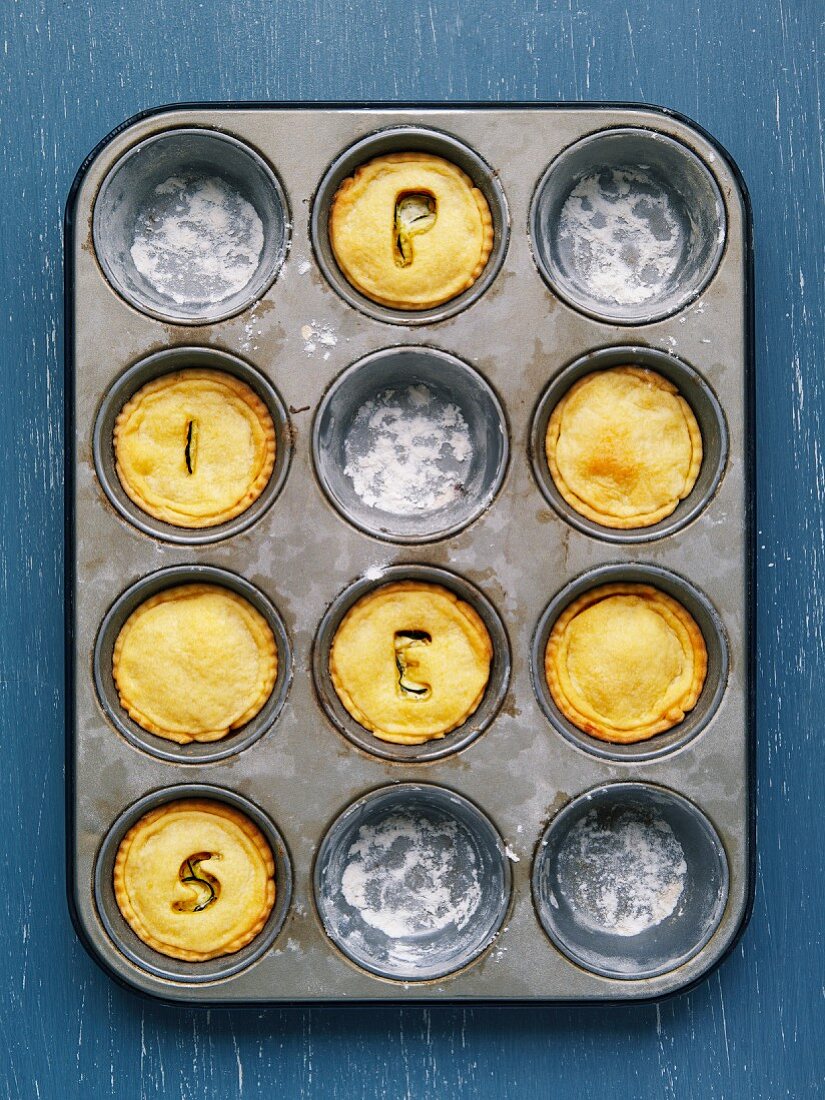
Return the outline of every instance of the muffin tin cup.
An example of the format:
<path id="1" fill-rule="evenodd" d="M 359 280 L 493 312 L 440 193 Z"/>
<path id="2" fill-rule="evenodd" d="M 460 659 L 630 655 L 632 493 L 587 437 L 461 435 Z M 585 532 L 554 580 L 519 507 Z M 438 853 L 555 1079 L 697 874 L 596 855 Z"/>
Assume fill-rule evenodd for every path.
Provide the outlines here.
<path id="1" fill-rule="evenodd" d="M 563 151 L 549 166 L 536 187 L 530 211 L 530 229 L 534 254 L 539 271 L 550 288 L 569 304 L 597 320 L 630 325 L 648 324 L 676 313 L 703 291 L 717 269 L 725 245 L 727 220 L 720 188 L 708 166 L 682 142 L 655 130 L 638 127 L 622 127 L 589 134 Z M 645 177 L 639 193 L 642 202 L 646 195 L 667 203 L 685 238 L 675 271 L 656 293 L 637 303 L 623 303 L 598 294 L 594 285 L 560 244 L 559 221 L 564 204 L 579 183 L 606 169 L 629 170 Z M 651 234 L 663 234 L 654 215 L 650 217 Z"/>
<path id="2" fill-rule="evenodd" d="M 100 406 L 94 426 L 92 445 L 95 468 L 99 482 L 110 503 L 125 520 L 150 537 L 178 545 L 199 546 L 229 538 L 249 528 L 261 518 L 281 492 L 288 473 L 293 445 L 289 418 L 282 399 L 268 379 L 239 357 L 214 348 L 193 346 L 181 346 L 159 351 L 139 361 L 127 369 L 107 392 Z M 272 418 L 276 435 L 275 463 L 268 482 L 259 496 L 248 508 L 230 520 L 206 528 L 185 528 L 173 525 L 152 516 L 137 505 L 124 490 L 116 470 L 113 437 L 116 420 L 123 407 L 143 386 L 165 375 L 188 369 L 205 369 L 223 372 L 247 384 L 265 404 Z"/>
<path id="3" fill-rule="evenodd" d="M 292 868 L 289 854 L 282 836 L 270 818 L 254 803 L 232 791 L 203 783 L 176 785 L 149 793 L 127 808 L 110 827 L 104 838 L 97 855 L 94 878 L 94 896 L 98 914 L 108 935 L 118 950 L 131 962 L 154 976 L 174 983 L 201 984 L 215 982 L 235 975 L 249 967 L 270 949 L 283 927 L 292 900 Z M 236 952 L 203 962 L 189 962 L 164 955 L 145 944 L 132 929 L 121 913 L 115 897 L 113 882 L 114 866 L 119 846 L 127 831 L 145 814 L 170 802 L 188 798 L 208 799 L 223 803 L 244 814 L 261 830 L 270 846 L 275 862 L 276 897 L 273 908 L 261 932 L 247 945 Z"/>
<path id="4" fill-rule="evenodd" d="M 728 458 L 728 433 L 724 415 L 716 395 L 702 375 L 686 363 L 670 354 L 648 346 L 631 345 L 606 347 L 590 352 L 563 369 L 551 382 L 540 398 L 533 417 L 530 439 L 530 454 L 534 475 L 542 493 L 555 510 L 567 523 L 588 535 L 610 543 L 631 544 L 651 542 L 673 534 L 691 523 L 706 507 L 717 492 Z M 679 502 L 672 513 L 657 523 L 647 527 L 626 529 L 606 527 L 582 515 L 562 496 L 552 477 L 546 455 L 546 436 L 548 423 L 555 407 L 575 383 L 588 374 L 620 366 L 637 366 L 655 371 L 675 385 L 694 413 L 702 435 L 703 461 L 696 482 L 688 496 Z"/>
<path id="5" fill-rule="evenodd" d="M 371 791 L 346 808 L 332 823 L 320 844 L 313 868 L 314 901 L 319 918 L 332 943 L 354 964 L 379 977 L 400 982 L 433 981 L 467 968 L 491 945 L 503 923 L 510 904 L 511 874 L 505 847 L 494 825 L 472 802 L 452 790 L 429 784 L 401 783 Z M 362 829 L 379 828 L 386 820 L 423 821 L 437 828 L 445 823 L 454 830 L 453 864 L 441 888 L 450 893 L 450 875 L 454 880 L 470 869 L 469 880 L 479 889 L 479 904 L 464 920 L 396 936 L 364 919 L 361 910 L 347 899 L 342 884 L 348 856 Z M 387 865 L 394 868 L 414 850 L 414 846 L 387 858 Z M 413 884 L 396 904 L 418 900 Z M 469 884 L 461 879 L 450 899 L 456 901 Z M 467 846 L 463 854 L 458 850 L 462 843 Z"/>
<path id="6" fill-rule="evenodd" d="M 625 763 L 638 763 L 659 759 L 685 746 L 700 734 L 714 716 L 727 686 L 729 665 L 728 642 L 722 621 L 708 598 L 682 577 L 655 565 L 635 563 L 601 565 L 578 577 L 555 595 L 541 616 L 534 635 L 531 656 L 531 677 L 538 702 L 555 731 L 578 748 L 599 758 Z M 696 704 L 679 724 L 646 740 L 625 744 L 603 741 L 582 731 L 563 714 L 555 702 L 547 684 L 544 668 L 547 643 L 554 624 L 566 607 L 589 590 L 605 584 L 630 583 L 652 585 L 677 600 L 692 616 L 701 630 L 707 648 L 708 664 L 705 682 Z"/>
<path id="7" fill-rule="evenodd" d="M 721 921 L 729 894 L 729 869 L 724 847 L 713 825 L 697 806 L 676 792 L 647 783 L 612 783 L 586 792 L 567 804 L 549 824 L 536 849 L 532 873 L 533 900 L 544 931 L 559 950 L 585 969 L 603 977 L 630 980 L 648 979 L 677 969 L 696 955 L 710 939 Z M 682 849 L 686 866 L 681 893 L 670 914 L 632 934 L 619 934 L 598 920 L 574 895 L 592 886 L 592 878 L 576 857 L 583 862 L 582 839 L 578 836 L 579 852 L 564 846 L 572 831 L 586 822 L 607 832 L 624 813 L 642 828 L 652 819 L 664 820 Z M 604 851 L 590 857 L 604 864 Z M 615 889 L 614 883 L 607 881 L 606 891 Z M 638 860 L 644 860 L 644 851 L 638 851 Z"/>
<path id="8" fill-rule="evenodd" d="M 109 609 L 98 632 L 93 655 L 93 672 L 98 699 L 109 721 L 134 746 L 160 759 L 180 764 L 202 764 L 223 760 L 239 753 L 257 741 L 275 722 L 287 696 L 293 672 L 292 648 L 285 626 L 276 608 L 258 588 L 234 573 L 209 565 L 185 565 L 169 567 L 147 575 L 124 591 Z M 147 599 L 168 588 L 191 583 L 212 584 L 225 588 L 245 598 L 266 620 L 275 635 L 278 657 L 277 676 L 271 694 L 257 715 L 239 729 L 216 741 L 179 744 L 144 730 L 121 706 L 112 671 L 112 656 L 117 637 L 129 616 Z"/>
<path id="9" fill-rule="evenodd" d="M 502 407 L 492 388 L 474 369 L 453 355 L 427 346 L 394 346 L 371 354 L 352 365 L 331 384 L 318 407 L 313 426 L 313 456 L 317 478 L 332 503 L 354 526 L 380 539 L 405 544 L 444 539 L 468 526 L 492 503 L 504 480 L 508 459 L 508 431 Z M 352 479 L 346 473 L 346 442 L 353 437 L 353 419 L 365 403 L 387 391 L 399 392 L 422 384 L 439 400 L 457 406 L 467 424 L 473 454 L 469 471 L 453 502 L 430 512 L 399 516 L 365 503 L 356 492 Z"/>
<path id="10" fill-rule="evenodd" d="M 322 179 L 313 200 L 310 223 L 311 240 L 318 264 L 330 285 L 350 305 L 376 320 L 410 327 L 430 324 L 447 319 L 476 302 L 493 283 L 503 264 L 508 244 L 510 222 L 506 196 L 497 175 L 475 150 L 449 133 L 422 126 L 394 126 L 367 135 L 346 149 L 333 160 Z M 363 164 L 379 156 L 404 152 L 419 152 L 441 157 L 453 163 L 463 170 L 485 197 L 492 217 L 494 236 L 492 249 L 484 269 L 470 288 L 443 304 L 425 310 L 403 310 L 381 305 L 358 291 L 349 281 L 338 266 L 329 240 L 328 225 L 331 206 L 339 185 Z"/>
<path id="11" fill-rule="evenodd" d="M 134 309 L 165 321 L 180 325 L 214 323 L 238 313 L 260 297 L 273 282 L 285 260 L 289 242 L 290 219 L 284 190 L 273 170 L 255 150 L 231 136 L 211 129 L 186 127 L 168 130 L 139 142 L 115 163 L 102 183 L 94 205 L 93 236 L 96 255 L 109 283 Z M 131 254 L 136 217 L 154 189 L 169 179 L 193 174 L 219 178 L 253 207 L 263 226 L 263 248 L 253 273 L 242 288 L 211 303 L 178 303 L 152 286 L 137 269 Z"/>
<path id="12" fill-rule="evenodd" d="M 120 126 L 83 164 L 66 208 L 67 807 L 69 901 L 78 934 L 94 959 L 123 985 L 171 1003 L 212 1007 L 345 1004 L 640 1003 L 684 990 L 708 974 L 734 946 L 750 912 L 753 880 L 754 426 L 751 224 L 745 187 L 725 151 L 689 119 L 641 104 L 226 105 L 188 105 L 151 112 Z M 665 944 L 656 968 L 631 953 L 632 970 L 576 955 L 544 932 L 530 886 L 534 855 L 545 874 L 540 835 L 570 800 L 609 781 L 643 780 L 688 799 L 711 822 L 728 858 L 728 902 L 705 944 L 680 964 L 705 927 L 697 916 L 684 952 Z M 142 950 L 113 904 L 111 872 L 119 835 L 155 800 L 192 795 L 247 800 L 283 834 L 282 857 L 292 864 L 291 902 L 277 942 L 258 937 L 242 954 L 184 968 Z M 666 148 L 682 166 L 699 162 L 723 201 L 705 203 L 707 279 L 701 287 L 687 268 L 656 307 L 661 320 L 610 321 L 599 302 L 583 306 L 547 288 L 530 213 L 544 177 L 551 197 L 569 152 L 587 141 L 580 170 L 591 170 L 616 131 L 631 131 L 610 149 L 637 162 Z M 356 953 L 327 933 L 315 881 L 342 817 L 384 797 L 385 785 L 438 791 L 445 814 L 471 804 L 493 869 L 487 923 L 444 928 L 442 943 L 402 945 L 408 957 Z M 654 584 L 683 602 L 703 630 L 710 656 L 709 677 L 697 706 L 679 727 L 629 747 L 602 742 L 563 723 L 543 688 L 543 649 L 555 615 L 580 589 L 617 580 Z M 671 377 L 695 411 L 704 435 L 705 459 L 693 493 L 661 525 L 636 532 L 586 526 L 542 482 L 546 415 L 575 375 L 625 362 L 633 360 Z M 132 608 L 165 586 L 204 581 L 226 585 L 264 612 L 279 643 L 279 671 L 273 694 L 253 721 L 218 742 L 180 746 L 131 724 L 113 687 L 111 661 L 115 638 Z M 270 408 L 278 433 L 277 465 L 268 486 L 250 509 L 225 525 L 191 530 L 152 521 L 124 495 L 114 467 L 112 429 L 123 402 L 148 380 L 186 367 L 223 369 L 247 382 Z M 495 251 L 471 290 L 431 311 L 392 311 L 360 298 L 336 268 L 327 237 L 329 206 L 339 182 L 376 155 L 418 148 L 458 164 L 485 192 L 495 223 Z M 403 578 L 441 584 L 477 608 L 494 643 L 492 675 L 480 706 L 459 729 L 417 747 L 383 742 L 350 718 L 331 685 L 329 645 L 348 607 L 372 589 Z M 219 176 L 228 149 L 239 156 L 231 183 L 242 192 L 260 154 L 273 264 L 260 285 L 196 318 L 121 291 L 104 267 L 106 245 L 129 235 L 128 216 L 144 238 L 153 236 L 142 204 L 174 169 Z M 458 508 L 401 526 L 378 512 L 361 514 L 350 490 L 403 511 L 405 503 L 372 476 L 379 463 L 364 441 L 350 448 L 352 481 L 334 477 L 358 401 L 413 375 L 424 361 L 425 381 L 485 436 L 483 469 L 470 486 L 462 429 L 439 453 L 438 467 L 471 490 Z M 251 270 L 258 228 L 246 209 L 211 192 L 237 228 L 251 226 L 254 248 L 240 247 L 237 269 L 210 273 L 207 289 L 237 285 Z M 158 286 L 168 287 L 171 268 L 147 267 L 145 247 L 137 261 Z M 405 412 L 388 433 L 402 444 L 412 435 Z M 215 156 L 196 164 L 191 140 L 204 141 Z M 416 500 L 433 502 L 430 476 L 417 482 Z M 215 225 L 211 218 L 195 248 L 201 260 Z M 154 152 L 178 149 L 151 177 Z M 184 206 L 208 196 L 185 181 Z M 119 216 L 104 215 L 124 183 Z M 426 416 L 450 424 L 435 401 Z M 278 906 L 287 901 L 283 868 Z"/>
<path id="13" fill-rule="evenodd" d="M 317 696 L 328 717 L 347 739 L 366 753 L 390 761 L 407 764 L 433 762 L 469 747 L 493 721 L 505 697 L 509 683 L 511 663 L 509 642 L 505 628 L 495 608 L 480 590 L 455 573 L 436 567 L 418 564 L 390 566 L 375 576 L 362 577 L 344 590 L 326 611 L 320 623 L 313 647 L 312 666 Z M 363 596 L 389 583 L 408 580 L 444 586 L 472 606 L 484 622 L 493 645 L 493 654 L 486 691 L 478 707 L 460 726 L 443 736 L 415 745 L 403 745 L 381 740 L 355 720 L 346 709 L 336 693 L 329 671 L 329 651 L 336 632 L 346 613 Z"/>

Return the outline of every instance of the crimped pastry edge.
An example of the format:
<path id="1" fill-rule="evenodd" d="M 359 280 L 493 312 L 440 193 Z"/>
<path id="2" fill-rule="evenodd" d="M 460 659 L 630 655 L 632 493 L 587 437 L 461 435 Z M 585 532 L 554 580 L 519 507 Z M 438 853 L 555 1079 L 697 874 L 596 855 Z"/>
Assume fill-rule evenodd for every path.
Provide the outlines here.
<path id="1" fill-rule="evenodd" d="M 264 616 L 244 597 L 221 584 L 205 583 L 188 583 L 164 589 L 141 603 L 128 617 L 121 628 L 115 641 L 112 658 L 112 673 L 120 703 L 131 719 L 148 732 L 179 744 L 206 743 L 219 740 L 245 725 L 255 717 L 263 707 L 270 696 L 277 680 L 278 662 L 277 644 L 271 628 Z M 258 645 L 258 651 L 263 660 L 269 659 L 263 686 L 256 700 L 232 723 L 224 729 L 198 732 L 188 735 L 162 728 L 141 712 L 138 706 L 123 695 L 118 680 L 118 670 L 120 657 L 127 634 L 127 627 L 139 613 L 167 601 L 170 596 L 184 592 L 190 596 L 216 591 L 229 598 L 246 612 L 250 611 L 254 614 L 250 621 L 257 629 L 262 623 L 266 630 L 253 629 L 253 635 Z"/>
<path id="2" fill-rule="evenodd" d="M 544 667 L 545 679 L 552 698 L 563 715 L 580 730 L 602 741 L 621 744 L 630 744 L 647 740 L 680 724 L 697 703 L 705 683 L 708 665 L 707 649 L 703 634 L 693 617 L 681 602 L 655 586 L 637 582 L 601 585 L 589 590 L 568 605 L 555 620 L 546 645 Z M 563 633 L 580 612 L 600 601 L 615 595 L 628 595 L 643 596 L 664 604 L 679 620 L 687 632 L 693 658 L 694 667 L 691 685 L 682 699 L 660 718 L 631 730 L 620 730 L 605 724 L 599 725 L 580 713 L 564 692 L 557 666 Z"/>
<path id="3" fill-rule="evenodd" d="M 268 484 L 274 470 L 277 447 L 277 435 L 273 419 L 267 405 L 246 382 L 223 370 L 192 367 L 164 374 L 140 387 L 125 404 L 116 417 L 113 433 L 113 447 L 115 458 L 115 468 L 121 487 L 134 504 L 147 514 L 170 525 L 186 529 L 202 529 L 222 525 L 246 511 L 260 496 Z M 262 466 L 242 497 L 232 506 L 207 516 L 192 517 L 169 505 L 160 505 L 146 500 L 129 481 L 118 457 L 119 439 L 130 418 L 139 407 L 142 399 L 184 379 L 202 380 L 221 383 L 245 404 L 257 418 L 264 434 L 264 454 Z"/>
<path id="4" fill-rule="evenodd" d="M 275 861 L 270 845 L 261 830 L 242 812 L 216 800 L 204 799 L 178 799 L 166 803 L 145 814 L 127 831 L 119 845 L 113 869 L 113 888 L 116 902 L 122 915 L 137 936 L 150 948 L 166 956 L 189 962 L 201 962 L 237 952 L 253 940 L 262 930 L 274 906 L 277 890 L 275 879 Z M 167 945 L 153 936 L 144 926 L 133 906 L 125 884 L 125 865 L 132 845 L 142 826 L 149 825 L 175 808 L 184 808 L 192 810 L 208 812 L 232 821 L 251 839 L 262 856 L 268 875 L 267 893 L 265 908 L 252 926 L 222 948 L 207 952 L 199 952 Z"/>
<path id="5" fill-rule="evenodd" d="M 410 152 L 385 154 L 370 159 L 357 167 L 352 174 L 340 183 L 331 201 L 328 222 L 328 235 L 336 262 L 350 285 L 370 300 L 385 307 L 411 313 L 426 311 L 451 301 L 472 287 L 486 266 L 494 245 L 494 229 L 492 216 L 489 205 L 483 193 L 460 167 L 445 157 L 432 154 Z M 341 260 L 336 246 L 334 216 L 336 204 L 341 196 L 345 196 L 358 182 L 361 175 L 377 162 L 386 163 L 407 163 L 414 162 L 428 164 L 436 163 L 448 165 L 468 188 L 476 204 L 482 223 L 482 236 L 478 261 L 462 285 L 445 295 L 435 296 L 423 303 L 411 304 L 407 301 L 377 295 L 367 291 L 350 277 L 349 267 Z"/>
<path id="6" fill-rule="evenodd" d="M 445 586 L 434 582 L 411 580 L 400 580 L 381 585 L 361 596 L 347 611 L 337 626 L 330 648 L 328 662 L 329 674 L 335 690 L 342 704 L 353 719 L 380 740 L 390 743 L 406 745 L 416 745 L 442 739 L 449 733 L 461 726 L 479 707 L 489 685 L 489 663 L 487 679 L 477 696 L 459 719 L 447 728 L 436 733 L 418 735 L 388 732 L 377 728 L 356 704 L 344 685 L 335 666 L 334 646 L 338 633 L 352 613 L 359 608 L 363 600 L 378 593 L 437 591 L 452 601 L 481 645 L 490 665 L 493 657 L 492 640 L 483 619 L 470 603 Z"/>
<path id="7" fill-rule="evenodd" d="M 564 500 L 579 514 L 604 527 L 615 529 L 641 529 L 654 525 L 673 513 L 680 502 L 688 496 L 695 486 L 703 460 L 703 440 L 696 416 L 676 385 L 654 370 L 631 365 L 620 365 L 591 372 L 576 381 L 559 400 L 551 413 L 545 436 L 545 454 L 553 481 Z M 630 516 L 616 516 L 599 510 L 583 500 L 567 485 L 556 461 L 556 452 L 564 411 L 570 398 L 596 376 L 611 372 L 629 374 L 642 379 L 674 395 L 682 412 L 691 442 L 691 460 L 681 494 L 651 513 L 640 513 Z"/>

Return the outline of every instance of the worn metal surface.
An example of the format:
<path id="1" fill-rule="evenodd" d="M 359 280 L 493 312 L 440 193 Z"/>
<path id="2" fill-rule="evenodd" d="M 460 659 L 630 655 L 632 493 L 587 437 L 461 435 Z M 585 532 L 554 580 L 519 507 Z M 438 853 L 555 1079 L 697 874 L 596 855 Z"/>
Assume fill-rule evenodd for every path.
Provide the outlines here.
<path id="1" fill-rule="evenodd" d="M 482 0 L 466 8 L 433 0 L 330 4 L 156 0 L 92 0 L 84 6 L 42 0 L 2 5 L 0 180 L 7 205 L 0 226 L 2 404 L 0 682 L 4 759 L 0 772 L 3 891 L 0 914 L 3 931 L 0 1094 L 10 1097 L 310 1097 L 314 1100 L 571 1098 L 595 1087 L 603 1097 L 729 1100 L 811 1100 L 822 1093 L 821 1039 L 825 1018 L 821 985 L 825 867 L 815 833 L 824 776 L 820 714 L 823 677 L 823 432 L 825 336 L 820 304 L 823 281 L 822 32 L 820 5 L 756 0 L 563 4 Z M 759 860 L 756 908 L 744 940 L 711 981 L 659 1006 L 526 1009 L 483 1008 L 227 1011 L 162 1008 L 118 988 L 96 968 L 75 938 L 63 900 L 62 477 L 61 224 L 64 199 L 79 160 L 122 118 L 159 102 L 232 98 L 562 99 L 646 99 L 682 109 L 717 135 L 743 167 L 755 209 L 758 404 L 759 614 L 758 710 Z"/>
<path id="2" fill-rule="evenodd" d="M 68 272 L 72 285 L 70 367 L 74 375 L 74 497 L 69 502 L 76 567 L 74 587 L 74 730 L 69 798 L 73 799 L 73 898 L 83 935 L 105 966 L 135 987 L 168 999 L 209 1003 L 347 1000 L 606 1000 L 647 998 L 689 985 L 721 957 L 742 924 L 748 903 L 750 866 L 749 679 L 749 395 L 748 224 L 736 177 L 719 150 L 684 122 L 647 109 L 550 107 L 543 109 L 236 109 L 162 112 L 127 127 L 100 151 L 85 172 L 71 211 Z M 389 983 L 355 968 L 331 950 L 312 901 L 312 863 L 326 824 L 364 792 L 389 781 L 419 779 L 442 785 L 470 798 L 491 817 L 514 855 L 513 907 L 492 949 L 471 966 L 435 982 Z M 293 457 L 281 494 L 256 523 L 228 540 L 194 546 L 172 545 L 146 536 L 124 521 L 101 491 L 89 447 L 99 406 L 120 375 L 143 357 L 179 344 L 218 346 L 251 362 L 274 386 L 291 412 Z M 440 542 L 402 547 L 370 538 L 345 521 L 323 494 L 314 475 L 311 423 L 325 389 L 353 361 L 390 345 L 418 341 L 459 355 L 483 373 L 502 400 L 510 433 L 510 460 L 502 488 L 485 512 L 466 529 Z M 315 262 L 306 214 L 328 162 L 371 132 L 412 124 L 448 132 L 480 153 L 507 197 L 511 221 L 509 245 L 499 277 L 472 305 L 438 323 L 399 330 L 366 317 L 337 295 Z M 729 900 L 715 935 L 697 955 L 668 973 L 631 982 L 603 977 L 577 966 L 552 946 L 538 924 L 530 893 L 531 858 L 545 824 L 570 799 L 603 782 L 632 778 L 669 787 L 695 801 L 710 817 L 723 840 L 730 871 Z M 716 492 L 692 523 L 654 542 L 621 546 L 574 530 L 547 505 L 535 482 L 530 460 L 532 415 L 541 393 L 560 369 L 595 348 L 629 342 L 676 352 L 696 368 L 717 395 L 730 433 L 727 466 Z M 98 188 L 125 151 L 166 128 L 209 125 L 251 144 L 274 166 L 294 215 L 289 256 L 276 281 L 252 308 L 220 323 L 181 328 L 136 312 L 105 282 L 90 230 Z M 509 690 L 487 730 L 463 751 L 428 762 L 386 761 L 343 744 L 321 708 L 313 679 L 313 643 L 326 608 L 352 583 L 409 562 L 446 567 L 480 588 L 501 615 L 510 642 Z M 641 327 L 597 322 L 570 308 L 547 290 L 535 266 L 528 229 L 530 201 L 546 165 L 584 134 L 630 125 L 674 136 L 694 150 L 715 174 L 726 207 L 727 235 L 717 271 L 703 294 L 670 317 Z M 91 890 L 99 844 L 124 807 L 147 792 L 183 782 L 206 782 L 242 793 L 267 813 L 284 836 L 294 867 L 293 901 L 280 937 L 255 964 L 210 987 L 166 981 L 137 969 L 118 948 L 131 937 L 115 906 L 97 913 Z M 95 695 L 90 664 L 99 683 L 109 683 L 112 640 L 94 650 L 102 619 L 124 589 L 161 568 L 191 563 L 218 565 L 251 580 L 279 609 L 293 643 L 294 674 L 286 704 L 266 733 L 236 754 L 212 763 L 164 744 L 162 761 L 118 737 Z M 580 750 L 553 729 L 537 702 L 531 678 L 531 648 L 541 612 L 558 591 L 580 575 L 611 563 L 633 567 L 634 578 L 670 586 L 654 569 L 683 575 L 703 592 L 718 615 L 700 618 L 711 656 L 703 697 L 683 725 L 693 736 L 666 739 L 671 751 L 645 761 L 652 744 L 607 757 Z M 324 693 L 326 646 L 315 643 L 316 686 Z M 502 639 L 494 649 L 506 684 L 507 652 Z M 302 336 L 304 326 L 327 334 L 325 340 Z"/>

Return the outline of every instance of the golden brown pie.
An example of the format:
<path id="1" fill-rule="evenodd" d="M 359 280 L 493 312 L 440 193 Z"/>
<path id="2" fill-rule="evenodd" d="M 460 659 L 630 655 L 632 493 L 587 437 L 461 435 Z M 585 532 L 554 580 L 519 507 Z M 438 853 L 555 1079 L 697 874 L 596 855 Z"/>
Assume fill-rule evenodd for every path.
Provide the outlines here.
<path id="1" fill-rule="evenodd" d="M 330 244 L 340 269 L 354 287 L 376 303 L 403 310 L 423 310 L 445 303 L 472 286 L 483 270 L 491 252 L 494 234 L 491 215 L 485 196 L 459 167 L 443 158 L 425 153 L 410 152 L 380 156 L 362 165 L 339 186 L 332 203 L 329 219 Z"/>
<path id="2" fill-rule="evenodd" d="M 150 733 L 180 743 L 215 741 L 246 724 L 261 710 L 274 688 L 278 664 L 277 647 L 273 633 L 265 618 L 243 597 L 219 585 L 192 583 L 169 588 L 146 600 L 128 617 L 116 640 L 113 653 L 113 674 L 121 704 L 133 720 Z"/>
<path id="3" fill-rule="evenodd" d="M 113 872 L 114 894 L 122 915 L 140 939 L 157 952 L 186 961 L 199 962 L 239 951 L 260 933 L 274 905 L 276 892 L 274 856 L 262 832 L 246 815 L 221 802 L 203 799 L 184 799 L 167 803 L 145 814 L 125 835 L 118 849 Z"/>
<path id="4" fill-rule="evenodd" d="M 342 619 L 331 645 L 328 665 L 335 690 L 350 716 L 381 740 L 402 744 L 418 744 L 441 737 L 462 724 L 478 707 L 487 687 L 493 650 L 488 631 L 477 612 L 448 589 L 436 584 L 402 580 L 380 586 L 359 599 Z"/>
<path id="5" fill-rule="evenodd" d="M 680 501 L 689 495 L 699 474 L 703 452 L 701 432 L 690 405 L 680 396 L 677 387 L 654 371 L 634 366 L 621 366 L 585 375 L 570 388 L 553 410 L 546 433 L 546 454 L 553 480 L 564 499 L 583 516 L 610 528 L 639 528 L 653 525 L 672 513 Z"/>
<path id="6" fill-rule="evenodd" d="M 223 523 L 242 513 L 261 495 L 273 472 L 276 450 L 276 431 L 267 406 L 247 384 L 226 372 L 192 368 L 162 376 L 142 387 L 120 411 L 114 427 L 114 448 L 117 474 L 127 495 L 146 513 L 171 525 L 187 528 L 205 528 Z"/>
<path id="7" fill-rule="evenodd" d="M 571 603 L 554 623 L 545 651 L 545 675 L 552 697 L 562 713 L 581 730 L 604 741 L 630 743 L 645 740 L 680 723 L 697 702 L 707 675 L 707 653 L 703 635 L 695 620 L 679 602 L 653 586 L 636 583 L 618 583 L 596 587 Z"/>

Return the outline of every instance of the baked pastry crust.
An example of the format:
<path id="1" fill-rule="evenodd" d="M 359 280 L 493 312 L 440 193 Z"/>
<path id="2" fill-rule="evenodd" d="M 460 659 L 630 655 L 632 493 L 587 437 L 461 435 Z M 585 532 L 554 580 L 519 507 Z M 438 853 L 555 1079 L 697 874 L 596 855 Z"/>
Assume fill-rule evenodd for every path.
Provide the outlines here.
<path id="1" fill-rule="evenodd" d="M 191 962 L 200 962 L 239 951 L 261 932 L 274 905 L 276 893 L 274 857 L 265 836 L 246 815 L 222 803 L 205 799 L 186 799 L 169 802 L 145 814 L 123 837 L 115 860 L 113 876 L 115 899 L 125 920 L 144 943 L 164 955 Z"/>
<path id="2" fill-rule="evenodd" d="M 580 514 L 605 527 L 624 529 L 648 527 L 667 517 L 692 490 L 700 470 L 703 453 L 701 432 L 690 405 L 680 396 L 677 387 L 656 372 L 636 366 L 621 366 L 585 375 L 570 388 L 552 411 L 546 434 L 546 453 L 551 475 L 562 497 Z"/>
<path id="3" fill-rule="evenodd" d="M 332 201 L 329 219 L 330 244 L 340 269 L 351 284 L 372 301 L 400 310 L 424 310 L 444 303 L 471 287 L 484 269 L 492 249 L 494 234 L 491 212 L 483 194 L 460 168 L 443 158 L 422 152 L 388 154 L 368 161 L 341 183 Z M 431 215 L 406 229 L 398 220 L 401 201 L 407 196 L 430 199 Z"/>
<path id="4" fill-rule="evenodd" d="M 697 702 L 707 674 L 707 650 L 700 628 L 682 604 L 654 586 L 622 583 L 598 586 L 571 603 L 561 614 L 552 628 L 545 651 L 545 677 L 554 701 L 564 715 L 581 730 L 605 742 L 630 743 L 645 740 L 680 723 Z"/>
<path id="5" fill-rule="evenodd" d="M 275 637 L 265 618 L 245 598 L 217 584 L 187 584 L 166 589 L 142 603 L 127 619 L 115 642 L 113 653 L 113 675 L 122 705 L 132 719 L 149 732 L 180 744 L 217 741 L 248 722 L 259 712 L 271 694 L 277 677 L 278 659 Z"/>
<path id="6" fill-rule="evenodd" d="M 245 382 L 223 371 L 189 368 L 156 379 L 139 389 L 123 408 L 115 421 L 113 440 L 117 475 L 128 497 L 146 513 L 169 524 L 185 528 L 203 528 L 221 524 L 244 512 L 263 492 L 275 467 L 276 431 L 267 406 Z"/>
<path id="7" fill-rule="evenodd" d="M 335 690 L 350 715 L 379 739 L 398 744 L 418 744 L 441 737 L 462 724 L 478 707 L 487 688 L 493 651 L 490 635 L 476 610 L 441 585 L 414 581 L 400 581 L 380 586 L 359 599 L 341 620 L 330 649 L 329 668 Z"/>

